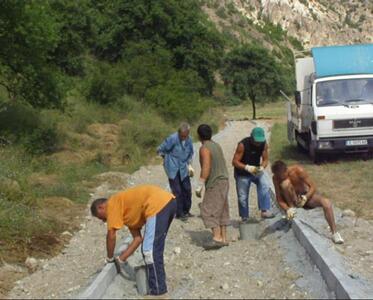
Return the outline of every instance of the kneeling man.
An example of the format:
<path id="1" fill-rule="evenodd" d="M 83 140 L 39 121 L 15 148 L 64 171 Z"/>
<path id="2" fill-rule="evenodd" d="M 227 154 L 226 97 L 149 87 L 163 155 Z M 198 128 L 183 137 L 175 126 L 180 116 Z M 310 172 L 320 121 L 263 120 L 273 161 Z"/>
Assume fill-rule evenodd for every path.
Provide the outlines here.
<path id="1" fill-rule="evenodd" d="M 277 200 L 280 207 L 285 211 L 289 220 L 293 219 L 296 212 L 295 207 L 300 208 L 310 209 L 318 207 L 322 207 L 324 211 L 325 217 L 328 223 L 332 233 L 332 239 L 334 243 L 341 244 L 344 242 L 340 234 L 336 230 L 335 222 L 332 205 L 330 200 L 316 193 L 316 186 L 304 169 L 299 165 L 295 165 L 287 167 L 285 163 L 279 160 L 272 165 L 273 179 Z"/>
<path id="2" fill-rule="evenodd" d="M 92 215 L 107 223 L 107 262 L 124 263 L 130 255 L 132 255 L 142 242 L 142 251 L 147 270 L 147 275 L 149 286 L 149 293 L 152 295 L 161 295 L 166 293 L 167 291 L 163 256 L 166 236 L 170 225 L 176 213 L 176 201 L 174 196 L 170 193 L 156 186 L 150 185 L 145 185 L 134 187 L 118 193 L 108 199 L 104 198 L 96 199 L 91 206 L 91 211 Z M 122 228 L 124 225 L 128 227 L 133 237 L 132 241 L 127 248 L 118 257 L 114 258 L 114 252 L 116 241 L 116 231 Z M 142 238 L 141 229 L 145 225 L 144 235 Z"/>

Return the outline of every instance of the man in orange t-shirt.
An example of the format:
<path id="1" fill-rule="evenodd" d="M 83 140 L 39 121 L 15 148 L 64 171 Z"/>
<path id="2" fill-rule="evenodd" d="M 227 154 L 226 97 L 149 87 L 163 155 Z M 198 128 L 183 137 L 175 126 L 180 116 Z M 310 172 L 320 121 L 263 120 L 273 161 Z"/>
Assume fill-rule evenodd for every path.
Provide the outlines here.
<path id="1" fill-rule="evenodd" d="M 170 225 L 176 213 L 176 201 L 174 195 L 154 185 L 142 185 L 125 190 L 114 195 L 108 199 L 104 198 L 97 199 L 91 204 L 91 211 L 92 215 L 106 222 L 108 230 L 107 235 L 107 262 L 115 262 L 124 263 L 129 256 L 133 254 L 142 242 L 142 253 L 147 267 L 147 271 L 149 286 L 149 293 L 152 295 L 161 295 L 167 292 L 166 282 L 163 258 L 165 239 Z M 113 258 L 116 241 L 116 231 L 122 228 L 123 226 L 127 226 L 134 238 L 127 248 L 117 258 Z M 145 225 L 144 235 L 142 238 L 141 229 Z"/>

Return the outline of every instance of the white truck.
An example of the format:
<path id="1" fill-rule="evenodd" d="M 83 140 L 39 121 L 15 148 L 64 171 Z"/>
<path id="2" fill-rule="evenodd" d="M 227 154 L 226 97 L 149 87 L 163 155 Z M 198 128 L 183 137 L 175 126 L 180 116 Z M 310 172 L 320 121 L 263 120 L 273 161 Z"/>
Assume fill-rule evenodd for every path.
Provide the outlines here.
<path id="1" fill-rule="evenodd" d="M 327 153 L 348 153 L 359 152 L 368 153 L 373 150 L 373 44 L 323 47 L 312 48 L 312 57 L 300 58 L 295 57 L 296 81 L 295 103 L 288 102 L 288 139 L 297 143 L 298 147 L 307 150 L 311 158 L 315 163 L 319 162 L 323 155 Z"/>

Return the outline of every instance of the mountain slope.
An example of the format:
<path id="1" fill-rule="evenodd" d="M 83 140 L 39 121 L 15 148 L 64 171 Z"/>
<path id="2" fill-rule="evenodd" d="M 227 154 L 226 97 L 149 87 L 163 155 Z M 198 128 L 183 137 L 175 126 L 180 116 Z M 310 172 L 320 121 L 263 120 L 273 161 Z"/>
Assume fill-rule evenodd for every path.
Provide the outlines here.
<path id="1" fill-rule="evenodd" d="M 304 0 L 207 0 L 205 3 L 205 10 L 210 16 L 215 15 L 212 19 L 221 28 L 222 24 L 233 21 L 238 18 L 241 19 L 241 23 L 245 20 L 249 23 L 243 27 L 245 32 L 253 38 L 258 38 L 258 32 L 268 24 L 279 25 L 283 30 L 287 32 L 287 35 L 300 41 L 305 48 L 321 45 L 350 44 L 353 43 L 369 43 L 373 42 L 373 1 L 367 0 L 363 1 L 347 0 L 314 0 L 310 1 Z"/>

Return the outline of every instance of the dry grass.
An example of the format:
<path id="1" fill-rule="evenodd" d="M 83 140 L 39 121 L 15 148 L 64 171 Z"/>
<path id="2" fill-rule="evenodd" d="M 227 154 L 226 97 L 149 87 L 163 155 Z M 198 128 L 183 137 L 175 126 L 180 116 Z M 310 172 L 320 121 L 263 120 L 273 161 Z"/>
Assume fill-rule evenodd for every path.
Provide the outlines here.
<path id="1" fill-rule="evenodd" d="M 261 119 L 273 121 L 280 121 L 286 118 L 286 101 L 276 101 L 278 102 L 273 102 L 262 104 L 258 104 L 256 108 L 257 119 Z M 248 119 L 252 119 L 252 107 L 251 102 L 246 102 L 242 104 L 237 106 L 232 106 L 225 109 L 225 115 L 227 119 L 232 120 Z"/>

